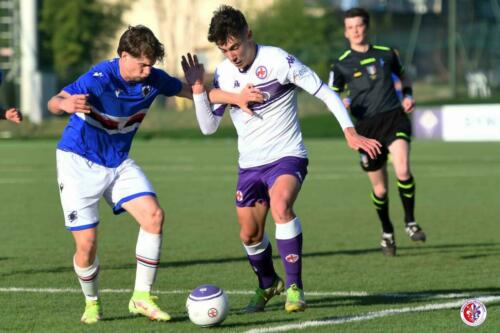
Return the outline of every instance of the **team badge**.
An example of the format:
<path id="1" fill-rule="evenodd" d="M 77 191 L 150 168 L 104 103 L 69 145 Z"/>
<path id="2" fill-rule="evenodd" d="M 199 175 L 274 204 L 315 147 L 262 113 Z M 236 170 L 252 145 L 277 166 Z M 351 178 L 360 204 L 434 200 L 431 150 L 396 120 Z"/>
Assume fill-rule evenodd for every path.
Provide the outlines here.
<path id="1" fill-rule="evenodd" d="M 76 221 L 78 217 L 76 211 L 73 211 L 67 216 L 70 223 L 72 223 Z"/>
<path id="2" fill-rule="evenodd" d="M 298 261 L 299 259 L 299 255 L 295 254 L 288 254 L 285 258 L 286 261 L 290 263 L 294 263 Z"/>
<path id="3" fill-rule="evenodd" d="M 366 67 L 366 69 L 372 80 L 376 79 L 377 70 L 375 65 L 370 65 Z"/>
<path id="4" fill-rule="evenodd" d="M 471 326 L 478 326 L 482 324 L 485 320 L 487 315 L 487 311 L 484 304 L 478 300 L 467 300 L 461 307 L 460 313 L 462 320 L 466 325 Z"/>
<path id="5" fill-rule="evenodd" d="M 267 68 L 264 66 L 259 66 L 259 68 L 258 66 L 255 73 L 256 75 L 259 79 L 265 79 L 267 77 L 268 73 Z"/>
<path id="6" fill-rule="evenodd" d="M 151 87 L 148 85 L 146 85 L 142 87 L 142 96 L 145 97 L 151 92 Z"/>
<path id="7" fill-rule="evenodd" d="M 236 193 L 236 199 L 239 203 L 240 202 L 243 200 L 243 194 L 242 192 L 238 190 Z"/>

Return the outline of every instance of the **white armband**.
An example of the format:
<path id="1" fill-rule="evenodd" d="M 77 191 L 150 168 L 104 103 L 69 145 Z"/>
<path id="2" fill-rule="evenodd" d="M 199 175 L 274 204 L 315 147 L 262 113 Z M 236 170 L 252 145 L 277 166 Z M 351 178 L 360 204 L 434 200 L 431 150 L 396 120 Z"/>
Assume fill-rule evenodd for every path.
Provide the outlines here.
<path id="1" fill-rule="evenodd" d="M 198 94 L 193 94 L 193 99 L 195 107 L 196 115 L 198 123 L 202 133 L 205 135 L 209 135 L 215 133 L 221 121 L 221 117 L 215 116 L 212 111 L 211 105 L 208 99 L 206 91 L 202 92 L 204 93 Z"/>
<path id="2" fill-rule="evenodd" d="M 323 83 L 318 92 L 314 95 L 325 103 L 328 108 L 333 114 L 336 118 L 340 125 L 343 130 L 349 127 L 354 127 L 352 122 L 346 109 L 337 93 L 336 93 L 324 84 Z"/>

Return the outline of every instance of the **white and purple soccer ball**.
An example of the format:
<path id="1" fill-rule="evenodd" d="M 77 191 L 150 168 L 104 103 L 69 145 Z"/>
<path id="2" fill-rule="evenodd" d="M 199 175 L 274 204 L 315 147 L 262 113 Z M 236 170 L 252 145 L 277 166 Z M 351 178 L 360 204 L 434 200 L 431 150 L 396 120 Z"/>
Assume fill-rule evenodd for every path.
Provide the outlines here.
<path id="1" fill-rule="evenodd" d="M 229 312 L 229 305 L 227 296 L 223 290 L 215 285 L 200 285 L 192 291 L 188 297 L 186 303 L 186 307 L 190 320 L 195 324 L 202 327 L 208 327 L 218 325 L 226 318 Z"/>

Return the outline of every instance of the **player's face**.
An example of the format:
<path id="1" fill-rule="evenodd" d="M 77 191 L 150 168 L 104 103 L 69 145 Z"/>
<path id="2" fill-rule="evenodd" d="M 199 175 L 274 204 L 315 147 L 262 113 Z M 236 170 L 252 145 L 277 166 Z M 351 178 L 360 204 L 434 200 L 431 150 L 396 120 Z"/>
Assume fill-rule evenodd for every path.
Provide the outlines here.
<path id="1" fill-rule="evenodd" d="M 227 40 L 224 44 L 218 44 L 218 48 L 221 50 L 225 57 L 229 59 L 238 69 L 243 69 L 249 66 L 253 62 L 256 53 L 255 48 L 255 44 L 251 38 L 252 34 L 250 30 L 243 37 L 239 38 L 240 37 L 229 36 Z"/>
<path id="2" fill-rule="evenodd" d="M 344 20 L 345 28 L 345 34 L 346 40 L 347 38 L 351 45 L 361 45 L 366 44 L 367 36 L 367 27 L 363 21 L 362 17 L 353 17 L 351 18 L 347 18 Z"/>
<path id="3" fill-rule="evenodd" d="M 127 52 L 122 52 L 120 59 L 120 73 L 125 81 L 142 81 L 146 79 L 151 73 L 155 61 L 143 56 L 137 58 L 132 56 Z"/>

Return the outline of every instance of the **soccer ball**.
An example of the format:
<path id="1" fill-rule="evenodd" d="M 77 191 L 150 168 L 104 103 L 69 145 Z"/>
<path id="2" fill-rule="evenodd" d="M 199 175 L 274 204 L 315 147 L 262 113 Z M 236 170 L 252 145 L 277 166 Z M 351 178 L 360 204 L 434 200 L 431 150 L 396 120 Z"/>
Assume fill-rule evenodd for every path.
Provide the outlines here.
<path id="1" fill-rule="evenodd" d="M 187 298 L 186 307 L 190 320 L 195 324 L 202 327 L 208 327 L 218 325 L 227 317 L 229 310 L 229 305 L 227 297 L 224 291 L 219 287 L 212 285 L 201 285 L 194 289 Z"/>

